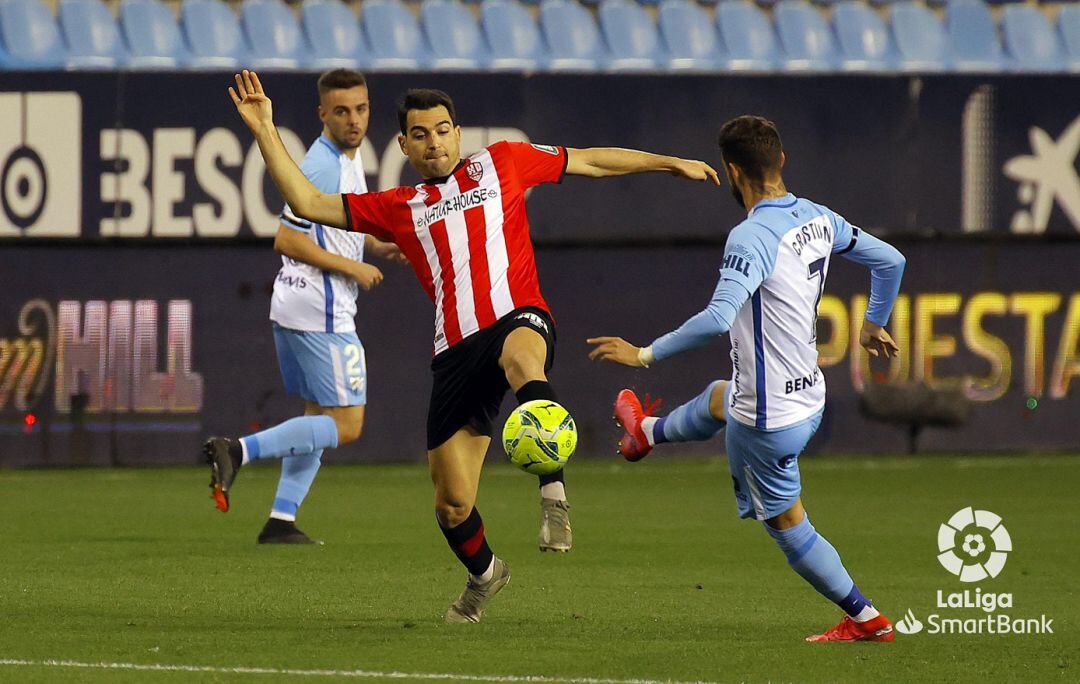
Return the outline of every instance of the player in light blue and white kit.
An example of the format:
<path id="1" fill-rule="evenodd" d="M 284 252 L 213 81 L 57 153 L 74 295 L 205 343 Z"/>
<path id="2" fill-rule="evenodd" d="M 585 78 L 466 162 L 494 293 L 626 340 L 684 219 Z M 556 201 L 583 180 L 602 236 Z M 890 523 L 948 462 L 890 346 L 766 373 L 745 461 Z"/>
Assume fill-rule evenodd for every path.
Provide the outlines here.
<path id="1" fill-rule="evenodd" d="M 645 368 L 729 332 L 734 373 L 731 381 L 715 381 L 701 394 L 664 417 L 653 417 L 629 388 L 619 392 L 614 411 L 625 432 L 618 449 L 627 460 L 641 460 L 657 443 L 708 440 L 726 426 L 726 446 L 740 517 L 759 519 L 786 555 L 790 566 L 815 588 L 845 611 L 839 625 L 807 641 L 893 641 L 892 625 L 859 590 L 844 567 L 836 550 L 811 524 L 802 505 L 798 457 L 819 426 L 825 402 L 825 380 L 817 365 L 816 331 L 817 309 L 833 255 L 840 255 L 871 268 L 870 300 L 859 341 L 872 356 L 893 357 L 899 350 L 885 328 L 898 292 L 906 260 L 896 249 L 853 226 L 832 210 L 788 193 L 780 174 L 784 159 L 779 135 L 773 123 L 760 117 L 743 116 L 724 123 L 718 141 L 735 200 L 748 211 L 748 217 L 728 234 L 719 281 L 707 308 L 643 349 L 615 337 L 592 338 L 590 357 Z"/>
<path id="2" fill-rule="evenodd" d="M 219 509 L 227 511 L 230 486 L 239 467 L 251 461 L 282 458 L 281 476 L 269 519 L 258 537 L 259 543 L 312 543 L 295 525 L 296 514 L 320 466 L 323 450 L 356 440 L 362 431 L 367 394 L 366 352 L 355 331 L 356 299 L 360 288 L 367 290 L 382 282 L 380 269 L 363 262 L 365 253 L 400 260 L 398 248 L 360 233 L 328 229 L 298 218 L 286 205 L 275 241 L 275 250 L 282 254 L 282 265 L 274 284 L 270 313 L 278 359 L 286 391 L 305 400 L 305 415 L 240 439 L 211 438 L 204 447 L 213 469 L 212 484 Z M 300 168 L 319 190 L 326 193 L 363 193 L 368 190 L 359 151 L 369 119 L 369 102 L 365 78 L 357 71 L 338 69 L 323 74 L 319 80 L 319 115 L 324 125 L 322 134 L 310 147 Z"/>

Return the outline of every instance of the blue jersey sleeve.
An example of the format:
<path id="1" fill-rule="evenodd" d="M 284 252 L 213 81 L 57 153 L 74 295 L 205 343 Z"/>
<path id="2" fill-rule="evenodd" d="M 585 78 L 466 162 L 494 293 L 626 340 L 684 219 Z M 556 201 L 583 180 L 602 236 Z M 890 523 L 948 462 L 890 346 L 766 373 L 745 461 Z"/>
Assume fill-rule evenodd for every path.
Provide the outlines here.
<path id="1" fill-rule="evenodd" d="M 332 152 L 321 137 L 312 145 L 300 166 L 302 172 L 320 192 L 327 194 L 337 194 L 340 190 L 340 165 L 336 151 Z M 287 204 L 280 215 L 281 222 L 288 227 L 298 230 L 307 231 L 311 229 L 312 223 L 295 215 Z"/>
<path id="2" fill-rule="evenodd" d="M 735 228 L 730 234 L 726 245 L 718 282 L 708 306 L 677 329 L 655 340 L 651 347 L 654 360 L 662 360 L 688 350 L 702 346 L 713 338 L 728 332 L 738 312 L 749 297 L 771 273 L 775 263 L 777 241 L 767 229 L 752 223 L 745 222 Z"/>
<path id="3" fill-rule="evenodd" d="M 869 321 L 881 326 L 886 326 L 898 294 L 906 261 L 905 257 L 894 247 L 883 241 L 848 223 L 842 216 L 829 212 L 835 225 L 833 252 L 867 267 L 871 270 L 871 281 L 869 302 L 865 317 Z"/>

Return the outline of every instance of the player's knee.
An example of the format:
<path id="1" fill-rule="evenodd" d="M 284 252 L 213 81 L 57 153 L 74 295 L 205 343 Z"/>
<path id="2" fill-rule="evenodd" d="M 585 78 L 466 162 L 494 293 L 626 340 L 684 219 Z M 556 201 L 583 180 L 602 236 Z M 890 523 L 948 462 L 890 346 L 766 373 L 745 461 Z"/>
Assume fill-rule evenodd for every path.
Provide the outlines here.
<path id="1" fill-rule="evenodd" d="M 466 520 L 472 508 L 472 506 L 459 501 L 442 499 L 436 501 L 435 512 L 440 525 L 445 528 L 450 528 L 458 526 Z"/>
<path id="2" fill-rule="evenodd" d="M 713 418 L 720 421 L 726 420 L 725 408 L 726 398 L 727 381 L 719 381 L 714 384 L 710 397 L 709 404 L 710 413 Z"/>
<path id="3" fill-rule="evenodd" d="M 338 433 L 338 445 L 340 446 L 358 440 L 362 433 L 363 421 L 359 420 L 345 418 L 335 417 L 335 422 Z"/>
<path id="4" fill-rule="evenodd" d="M 805 509 L 798 503 L 777 516 L 770 518 L 765 521 L 768 526 L 776 530 L 786 530 L 794 527 L 801 523 L 805 517 Z"/>
<path id="5" fill-rule="evenodd" d="M 526 354 L 506 355 L 502 361 L 502 366 L 507 379 L 511 386 L 518 386 L 532 380 L 539 380 L 545 377 L 543 361 Z"/>

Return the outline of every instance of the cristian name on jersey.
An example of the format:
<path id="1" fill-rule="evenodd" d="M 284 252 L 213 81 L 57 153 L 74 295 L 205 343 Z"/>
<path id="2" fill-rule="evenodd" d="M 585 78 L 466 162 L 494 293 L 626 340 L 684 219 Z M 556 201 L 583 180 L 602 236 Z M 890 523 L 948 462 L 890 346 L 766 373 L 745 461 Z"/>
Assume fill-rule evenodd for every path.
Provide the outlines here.
<path id="1" fill-rule="evenodd" d="M 269 318 L 281 326 L 292 330 L 340 333 L 355 331 L 357 284 L 350 278 L 283 256 L 281 268 L 275 280 Z M 323 193 L 367 193 L 367 185 L 359 153 L 352 160 L 324 135 L 319 137 L 310 147 L 301 165 L 303 174 Z M 299 218 L 286 206 L 281 215 L 281 221 L 285 226 L 305 233 L 324 250 L 355 261 L 363 261 L 365 235 L 325 227 Z"/>
<path id="2" fill-rule="evenodd" d="M 741 423 L 765 430 L 781 429 L 813 416 L 824 407 L 826 388 L 824 377 L 817 365 L 818 353 L 816 343 L 817 311 L 834 252 L 864 263 L 873 263 L 873 252 L 885 244 L 866 234 L 858 251 L 853 253 L 861 232 L 826 207 L 790 194 L 758 203 L 743 222 L 731 231 L 725 252 L 744 264 L 723 262 L 721 277 L 745 284 L 751 299 L 738 311 L 730 330 L 734 371 L 729 411 Z M 872 291 L 879 301 L 868 312 L 867 318 L 873 320 L 883 309 L 885 320 L 896 296 L 894 291 L 882 299 L 882 287 Z"/>
<path id="3" fill-rule="evenodd" d="M 525 205 L 525 191 L 542 183 L 561 182 L 567 161 L 565 148 L 500 141 L 464 159 L 449 177 L 375 193 L 343 195 L 350 230 L 367 232 L 384 241 L 393 241 L 408 259 L 435 308 L 434 354 L 440 353 L 496 321 L 516 308 L 530 306 L 549 311 L 540 291 Z"/>
<path id="4" fill-rule="evenodd" d="M 871 271 L 870 295 L 865 319 L 884 328 L 897 298 L 905 261 L 895 248 L 855 227 L 827 208 L 789 194 L 760 201 L 728 236 L 718 282 L 708 306 L 677 329 L 657 338 L 648 348 L 653 359 L 659 361 L 704 344 L 719 334 L 729 333 L 733 371 L 728 414 L 742 424 L 764 431 L 779 430 L 813 417 L 824 407 L 825 381 L 817 365 L 816 329 L 817 312 L 833 253 L 869 267 Z"/>

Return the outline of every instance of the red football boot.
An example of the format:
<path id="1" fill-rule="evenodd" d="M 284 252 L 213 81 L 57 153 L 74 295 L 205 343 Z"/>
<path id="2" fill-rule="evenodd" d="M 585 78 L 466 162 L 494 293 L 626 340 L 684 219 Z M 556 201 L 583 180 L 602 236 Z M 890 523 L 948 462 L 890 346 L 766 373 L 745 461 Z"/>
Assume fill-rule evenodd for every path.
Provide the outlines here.
<path id="1" fill-rule="evenodd" d="M 861 641 L 890 642 L 894 641 L 894 632 L 892 623 L 882 614 L 866 622 L 860 623 L 845 615 L 837 625 L 821 634 L 817 634 L 806 637 L 806 642 L 852 642 Z"/>
<path id="2" fill-rule="evenodd" d="M 623 389 L 618 393 L 614 406 L 614 417 L 617 422 L 625 431 L 618 445 L 618 451 L 627 461 L 636 462 L 645 457 L 652 449 L 641 427 L 642 419 L 650 416 L 660 406 L 661 400 L 657 400 L 650 404 L 650 397 L 646 394 L 644 407 L 634 392 L 629 389 Z"/>

